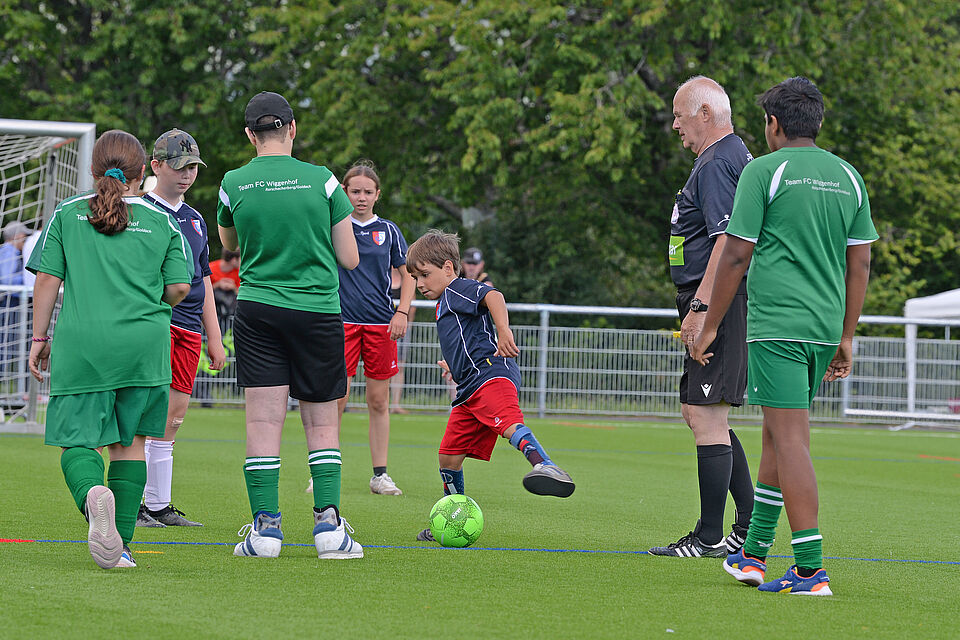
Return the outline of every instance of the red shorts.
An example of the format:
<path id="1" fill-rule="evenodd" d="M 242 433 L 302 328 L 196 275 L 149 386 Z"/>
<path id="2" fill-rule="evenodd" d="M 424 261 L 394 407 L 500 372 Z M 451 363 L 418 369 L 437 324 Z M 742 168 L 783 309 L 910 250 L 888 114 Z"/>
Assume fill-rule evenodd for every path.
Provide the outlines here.
<path id="1" fill-rule="evenodd" d="M 198 367 L 201 352 L 202 338 L 201 334 L 189 331 L 171 324 L 171 359 L 172 377 L 171 388 L 182 393 L 191 394 Z"/>
<path id="2" fill-rule="evenodd" d="M 453 455 L 465 455 L 472 458 L 489 461 L 498 437 L 507 429 L 524 421 L 523 415 L 519 407 L 517 387 L 507 378 L 496 378 L 486 382 L 463 403 L 452 408 L 444 435 L 440 444 L 439 453 Z"/>
<path id="3" fill-rule="evenodd" d="M 347 376 L 351 377 L 356 375 L 358 363 L 362 357 L 365 377 L 382 381 L 391 378 L 399 371 L 397 363 L 397 342 L 389 338 L 389 325 L 369 325 L 344 323 L 344 331 L 345 339 L 344 348 Z"/>

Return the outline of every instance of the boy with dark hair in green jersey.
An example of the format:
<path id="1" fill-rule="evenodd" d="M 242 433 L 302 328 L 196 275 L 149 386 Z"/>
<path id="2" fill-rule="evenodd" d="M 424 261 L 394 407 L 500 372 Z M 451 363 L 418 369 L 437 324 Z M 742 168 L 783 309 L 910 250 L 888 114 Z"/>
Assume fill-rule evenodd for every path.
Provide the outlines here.
<path id="1" fill-rule="evenodd" d="M 878 239 L 862 177 L 850 164 L 814 145 L 824 113 L 822 94 L 810 80 L 795 76 L 769 89 L 758 100 L 766 115 L 765 137 L 772 153 L 748 163 L 740 177 L 710 305 L 702 331 L 691 350 L 691 356 L 705 364 L 713 354 L 705 352 L 715 337 L 717 327 L 748 265 L 748 402 L 763 407 L 762 450 L 753 512 L 746 541 L 741 551 L 726 558 L 723 568 L 741 582 L 758 586 L 761 591 L 832 596 L 827 574 L 822 567 L 822 539 L 818 526 L 818 489 L 809 449 L 809 408 L 820 383 L 848 376 L 852 367 L 852 343 L 869 279 L 870 243 Z M 781 511 L 785 506 L 791 529 L 795 563 L 781 579 L 764 582 L 767 558 Z"/>
<path id="2" fill-rule="evenodd" d="M 234 547 L 236 557 L 278 557 L 283 540 L 279 502 L 280 444 L 288 397 L 297 398 L 305 432 L 314 497 L 313 534 L 318 556 L 323 559 L 363 558 L 363 548 L 350 535 L 352 529 L 340 515 L 341 456 L 336 401 L 347 393 L 343 325 L 340 314 L 338 264 L 350 271 L 360 262 L 350 216 L 353 208 L 338 179 L 327 168 L 296 160 L 291 155 L 297 127 L 292 108 L 282 95 L 263 91 L 250 100 L 245 110 L 246 134 L 258 155 L 247 164 L 224 175 L 221 185 L 218 210 L 219 233 L 225 249 L 240 250 L 240 285 L 234 327 L 238 385 L 244 389 L 246 404 L 246 456 L 244 473 L 253 520 L 244 527 L 244 539 Z"/>
<path id="3" fill-rule="evenodd" d="M 51 388 L 44 443 L 62 448 L 61 463 L 64 479 L 77 505 L 89 522 L 88 545 L 95 562 L 103 568 L 136 566 L 129 548 L 145 483 L 144 439 L 164 435 L 171 372 L 169 328 L 172 308 L 189 293 L 193 258 L 176 220 L 136 195 L 145 169 L 145 152 L 136 137 L 115 129 L 104 133 L 94 145 L 91 168 L 96 184 L 94 191 L 65 200 L 55 208 L 26 267 L 35 274 L 33 340 L 28 364 L 37 380 L 51 363 Z M 56 323 L 52 346 L 47 333 L 61 283 L 63 287 L 63 304 Z M 107 448 L 111 459 L 105 487 L 101 446 Z"/>

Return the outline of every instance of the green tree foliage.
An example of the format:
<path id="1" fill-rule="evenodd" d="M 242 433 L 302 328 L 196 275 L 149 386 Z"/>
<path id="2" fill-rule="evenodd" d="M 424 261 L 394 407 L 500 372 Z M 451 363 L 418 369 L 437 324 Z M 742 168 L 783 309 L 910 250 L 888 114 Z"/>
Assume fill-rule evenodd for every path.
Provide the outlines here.
<path id="1" fill-rule="evenodd" d="M 41 4 L 0 1 L 0 32 L 5 52 L 0 59 L 0 112 L 6 116 L 97 121 L 99 129 L 122 125 L 148 141 L 172 125 L 195 132 L 209 166 L 191 197 L 212 217 L 218 176 L 252 154 L 241 132 L 243 104 L 259 89 L 279 90 L 292 101 L 300 125 L 296 155 L 343 173 L 358 158 L 372 159 L 379 167 L 385 193 L 379 211 L 399 222 L 411 240 L 431 225 L 460 231 L 466 242 L 484 247 L 490 272 L 512 301 L 668 306 L 673 295 L 665 260 L 669 211 L 694 159 L 671 130 L 671 102 L 676 86 L 696 73 L 716 78 L 730 93 L 736 128 L 756 156 L 766 152 L 756 95 L 786 77 L 803 74 L 814 80 L 826 95 L 827 113 L 819 143 L 857 166 L 865 178 L 882 240 L 874 249 L 874 280 L 868 293 L 867 313 L 898 313 L 905 298 L 957 286 L 960 152 L 960 53 L 957 3 L 939 0 L 926 3 L 866 0 L 778 5 L 752 0 L 624 0 L 612 1 L 378 0 L 350 3 L 315 0 L 168 3 L 163 7 L 140 0 Z"/>

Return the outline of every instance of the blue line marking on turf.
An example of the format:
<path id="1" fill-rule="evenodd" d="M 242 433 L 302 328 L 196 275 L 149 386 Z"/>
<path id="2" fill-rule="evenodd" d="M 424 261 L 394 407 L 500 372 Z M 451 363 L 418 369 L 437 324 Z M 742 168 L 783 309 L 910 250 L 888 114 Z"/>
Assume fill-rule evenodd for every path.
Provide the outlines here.
<path id="1" fill-rule="evenodd" d="M 615 550 L 571 549 L 491 547 L 469 547 L 461 549 L 429 545 L 420 546 L 412 545 L 363 545 L 367 549 L 457 551 L 498 551 L 564 553 L 630 555 L 649 555 L 648 551 Z M 960 566 L 960 561 L 909 559 L 896 559 L 824 556 L 824 560 L 840 560 L 870 562 L 945 565 Z M 198 546 L 234 546 L 234 542 L 219 542 L 159 541 L 140 541 L 130 543 L 134 545 Z M 32 539 L 33 542 L 54 543 L 66 543 L 87 544 L 87 540 Z M 314 545 L 307 543 L 282 543 L 286 547 L 314 547 Z M 790 559 L 794 556 L 780 555 L 770 555 L 769 558 Z"/>

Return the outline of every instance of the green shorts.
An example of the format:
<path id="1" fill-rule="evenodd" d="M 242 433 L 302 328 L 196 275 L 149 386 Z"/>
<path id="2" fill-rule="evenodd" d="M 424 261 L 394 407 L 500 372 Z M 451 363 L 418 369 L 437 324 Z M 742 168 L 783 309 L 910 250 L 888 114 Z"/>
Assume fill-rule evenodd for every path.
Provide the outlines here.
<path id="1" fill-rule="evenodd" d="M 773 340 L 748 342 L 748 379 L 747 392 L 749 404 L 780 408 L 792 408 L 809 409 L 828 365 L 836 353 L 838 346 L 804 342 Z"/>
<path id="2" fill-rule="evenodd" d="M 45 444 L 69 448 L 74 447 L 96 448 L 119 442 L 123 446 L 130 446 L 135 436 L 163 437 L 165 431 L 169 392 L 169 384 L 151 387 L 129 387 L 108 391 L 52 396 L 48 404 L 45 433 Z"/>

